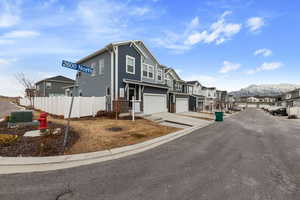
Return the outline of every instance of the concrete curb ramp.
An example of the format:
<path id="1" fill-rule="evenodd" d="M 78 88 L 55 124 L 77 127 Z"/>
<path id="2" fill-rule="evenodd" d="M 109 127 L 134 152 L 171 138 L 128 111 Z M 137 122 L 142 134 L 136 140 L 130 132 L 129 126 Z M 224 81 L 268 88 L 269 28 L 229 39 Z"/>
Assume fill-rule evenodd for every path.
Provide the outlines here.
<path id="1" fill-rule="evenodd" d="M 195 130 L 208 126 L 213 123 L 207 123 L 207 124 L 194 127 L 182 130 L 163 136 L 141 143 L 137 144 L 114 149 L 101 151 L 90 153 L 84 153 L 80 154 L 59 156 L 47 157 L 0 157 L 0 174 L 12 174 L 16 173 L 37 172 L 55 170 L 74 167 L 107 161 L 116 159 L 139 153 L 153 148 L 176 139 L 183 136 L 189 134 Z"/>

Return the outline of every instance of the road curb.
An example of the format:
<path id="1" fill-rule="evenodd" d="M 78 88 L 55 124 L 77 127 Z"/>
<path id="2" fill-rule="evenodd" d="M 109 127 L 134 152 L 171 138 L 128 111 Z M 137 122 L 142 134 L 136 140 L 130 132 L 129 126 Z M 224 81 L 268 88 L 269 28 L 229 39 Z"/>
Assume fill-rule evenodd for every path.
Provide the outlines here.
<path id="1" fill-rule="evenodd" d="M 22 173 L 35 172 L 48 171 L 69 168 L 112 160 L 136 154 L 156 147 L 191 133 L 196 130 L 206 127 L 214 123 L 214 122 L 206 123 L 208 124 L 193 127 L 175 132 L 167 135 L 156 138 L 140 143 L 123 147 L 107 150 L 89 153 L 85 153 L 72 155 L 55 156 L 47 157 L 0 157 L 0 174 L 9 174 Z"/>

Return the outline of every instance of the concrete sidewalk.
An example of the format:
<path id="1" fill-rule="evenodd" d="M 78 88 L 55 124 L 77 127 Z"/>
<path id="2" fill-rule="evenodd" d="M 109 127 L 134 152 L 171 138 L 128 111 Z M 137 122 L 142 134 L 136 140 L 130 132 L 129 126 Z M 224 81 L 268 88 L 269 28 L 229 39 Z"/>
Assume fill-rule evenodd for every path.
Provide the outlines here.
<path id="1" fill-rule="evenodd" d="M 181 125 L 188 127 L 200 126 L 209 124 L 212 122 L 210 121 L 204 120 L 186 116 L 184 116 L 178 113 L 156 113 L 149 116 L 145 118 L 147 119 L 158 122 L 163 124 L 165 122 L 169 123 L 173 123 Z"/>

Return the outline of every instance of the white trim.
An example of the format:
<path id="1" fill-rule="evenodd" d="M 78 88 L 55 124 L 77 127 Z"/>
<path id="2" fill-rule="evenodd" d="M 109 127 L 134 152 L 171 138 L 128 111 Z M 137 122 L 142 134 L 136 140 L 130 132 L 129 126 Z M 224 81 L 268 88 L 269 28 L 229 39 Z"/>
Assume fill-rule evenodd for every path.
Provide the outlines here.
<path id="1" fill-rule="evenodd" d="M 114 78 L 113 80 L 114 76 L 114 68 L 113 51 L 110 52 L 111 60 L 111 111 L 113 108 L 114 92 Z"/>
<path id="2" fill-rule="evenodd" d="M 143 63 L 142 66 L 142 76 L 143 78 L 152 79 L 154 80 L 155 78 L 155 66 L 145 63 Z M 153 78 L 149 77 L 149 67 L 152 67 L 153 69 L 153 77 L 151 77 Z M 144 65 L 148 66 L 147 67 L 147 76 L 144 76 L 143 73 L 144 69 Z"/>
<path id="3" fill-rule="evenodd" d="M 118 46 L 116 46 L 115 53 L 115 89 L 116 87 L 115 94 L 115 100 L 118 100 L 118 95 L 119 91 L 118 84 Z"/>
<path id="4" fill-rule="evenodd" d="M 135 63 L 135 57 L 134 57 L 127 55 L 126 56 L 126 73 L 131 74 L 135 74 L 135 66 L 136 68 Z M 132 59 L 133 61 L 133 72 L 128 71 L 127 66 L 128 68 L 128 59 Z"/>
<path id="5" fill-rule="evenodd" d="M 163 82 L 164 81 L 163 78 L 163 70 L 162 69 L 158 69 L 157 67 L 157 74 L 156 72 L 157 81 Z M 159 70 L 161 73 L 161 80 L 158 79 L 158 74 Z"/>

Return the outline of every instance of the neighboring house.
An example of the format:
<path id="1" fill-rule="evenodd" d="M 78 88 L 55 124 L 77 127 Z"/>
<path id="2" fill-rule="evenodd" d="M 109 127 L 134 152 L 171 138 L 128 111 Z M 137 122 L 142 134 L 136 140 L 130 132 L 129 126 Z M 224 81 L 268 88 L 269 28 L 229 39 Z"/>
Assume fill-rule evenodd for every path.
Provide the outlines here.
<path id="1" fill-rule="evenodd" d="M 246 107 L 258 107 L 256 108 L 266 105 L 275 105 L 277 98 L 278 97 L 268 96 L 242 96 L 244 97 L 239 97 L 238 102 L 239 105 L 242 105 Z"/>
<path id="2" fill-rule="evenodd" d="M 296 89 L 288 92 L 284 94 L 283 98 L 284 104 L 287 107 L 300 107 L 300 88 L 298 89 Z"/>
<path id="3" fill-rule="evenodd" d="M 65 94 L 65 87 L 68 87 L 74 85 L 75 81 L 69 78 L 62 76 L 56 76 L 50 78 L 44 79 L 35 83 L 36 89 L 36 96 L 41 97 L 60 96 L 64 96 Z"/>
<path id="4" fill-rule="evenodd" d="M 75 90 L 83 96 L 107 96 L 108 110 L 113 110 L 113 100 L 121 100 L 128 104 L 128 109 L 132 108 L 130 101 L 133 97 L 140 102 L 140 106 L 134 106 L 145 114 L 150 114 L 160 112 L 167 112 L 167 97 L 168 87 L 165 83 L 165 79 L 164 75 L 165 67 L 161 65 L 158 61 L 148 49 L 142 41 L 132 40 L 128 41 L 112 43 L 80 60 L 76 63 L 91 67 L 94 69 L 92 74 L 78 73 L 76 79 L 78 88 Z"/>
<path id="5" fill-rule="evenodd" d="M 165 75 L 166 83 L 169 88 L 168 95 L 168 111 L 172 113 L 176 113 L 185 112 L 189 111 L 189 98 L 190 94 L 188 92 L 188 84 L 179 77 L 179 76 L 174 69 L 170 68 L 166 68 L 165 71 Z"/>
<path id="6" fill-rule="evenodd" d="M 189 105 L 190 109 L 190 111 L 195 111 L 199 112 L 204 110 L 205 97 L 203 93 L 202 86 L 199 82 L 200 81 L 189 81 L 187 82 L 188 86 L 188 91 L 190 95 Z M 191 88 L 193 89 L 190 89 Z"/>
<path id="7" fill-rule="evenodd" d="M 204 110 L 209 111 L 213 111 L 215 109 L 217 94 L 217 92 L 215 87 L 206 87 L 202 86 L 202 92 L 205 97 L 204 106 Z"/>
<path id="8" fill-rule="evenodd" d="M 227 91 L 223 91 L 217 90 L 216 93 L 216 104 L 215 108 L 218 110 L 224 110 L 222 109 L 226 108 L 226 103 Z"/>

